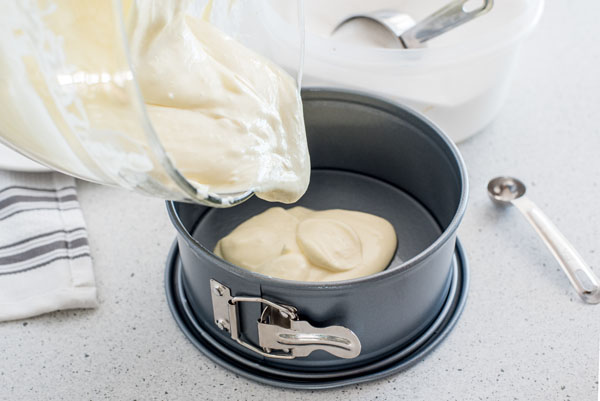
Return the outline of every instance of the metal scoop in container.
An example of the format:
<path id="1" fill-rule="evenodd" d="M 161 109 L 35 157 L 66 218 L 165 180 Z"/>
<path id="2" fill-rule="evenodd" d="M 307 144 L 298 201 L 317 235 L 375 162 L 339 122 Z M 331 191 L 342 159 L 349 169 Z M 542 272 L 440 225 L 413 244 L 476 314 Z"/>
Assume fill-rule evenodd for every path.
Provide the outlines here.
<path id="1" fill-rule="evenodd" d="M 363 19 L 375 22 L 397 37 L 400 46 L 407 49 L 425 47 L 425 42 L 490 11 L 493 6 L 493 0 L 455 0 L 435 12 L 418 23 L 410 16 L 393 10 L 381 10 L 365 13 L 351 15 L 342 21 L 335 27 L 334 32 L 344 25 L 352 21 Z"/>

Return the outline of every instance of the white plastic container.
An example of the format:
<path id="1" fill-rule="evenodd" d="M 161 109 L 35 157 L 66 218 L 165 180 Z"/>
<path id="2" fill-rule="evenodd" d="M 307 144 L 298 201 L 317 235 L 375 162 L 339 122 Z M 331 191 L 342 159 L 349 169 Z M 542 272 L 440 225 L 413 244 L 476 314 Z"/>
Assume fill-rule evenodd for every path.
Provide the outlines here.
<path id="1" fill-rule="evenodd" d="M 371 0 L 367 2 L 356 0 L 305 0 L 306 35 L 303 86 L 325 86 L 361 90 L 391 99 L 410 106 L 430 118 L 457 142 L 477 133 L 493 120 L 505 101 L 521 43 L 539 20 L 543 7 L 543 0 L 497 0 L 490 12 L 447 33 L 428 42 L 427 47 L 422 49 L 397 49 L 376 47 L 330 35 L 336 24 L 351 14 L 384 9 L 394 9 L 408 14 L 418 21 L 446 4 L 449 0 Z M 275 5 L 279 18 L 285 20 L 285 11 Z"/>

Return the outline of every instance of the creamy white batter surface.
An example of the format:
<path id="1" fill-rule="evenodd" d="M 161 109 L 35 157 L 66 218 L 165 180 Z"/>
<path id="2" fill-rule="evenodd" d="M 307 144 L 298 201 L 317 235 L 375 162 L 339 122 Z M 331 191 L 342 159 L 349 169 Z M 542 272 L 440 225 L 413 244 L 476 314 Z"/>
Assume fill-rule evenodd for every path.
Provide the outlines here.
<path id="1" fill-rule="evenodd" d="M 380 217 L 362 212 L 336 209 L 320 211 L 315 211 L 302 207 L 287 209 L 274 207 L 247 220 L 218 242 L 214 250 L 215 254 L 235 265 L 266 275 L 290 280 L 309 281 L 330 281 L 345 280 L 370 275 L 383 270 L 388 266 L 396 250 L 397 240 L 393 226 L 386 220 Z"/>
<path id="2" fill-rule="evenodd" d="M 180 171 L 189 179 L 197 183 L 210 186 L 212 191 L 224 193 L 254 189 L 261 198 L 271 201 L 294 202 L 305 192 L 309 182 L 310 164 L 306 140 L 301 101 L 296 81 L 277 65 L 232 39 L 203 19 L 190 16 L 186 12 L 192 1 L 164 0 L 141 0 L 134 3 L 129 19 L 128 35 L 134 70 L 146 104 L 149 116 L 165 147 Z"/>
<path id="3" fill-rule="evenodd" d="M 149 141 L 144 116 L 134 104 L 133 77 L 137 81 L 145 106 L 145 113 L 172 163 L 202 193 L 230 194 L 252 190 L 265 200 L 289 203 L 298 200 L 308 187 L 310 167 L 300 95 L 296 80 L 274 63 L 228 36 L 210 23 L 211 1 L 199 15 L 192 0 L 146 0 L 115 2 L 100 0 L 41 0 L 37 2 L 8 2 L 2 21 L 0 47 L 0 100 L 5 105 L 0 112 L 0 130 L 4 139 L 67 172 L 99 181 L 132 186 L 148 177 L 163 183 L 168 182 Z M 116 5 L 121 5 L 125 21 L 125 38 L 121 34 Z M 124 56 L 128 43 L 129 59 Z"/>

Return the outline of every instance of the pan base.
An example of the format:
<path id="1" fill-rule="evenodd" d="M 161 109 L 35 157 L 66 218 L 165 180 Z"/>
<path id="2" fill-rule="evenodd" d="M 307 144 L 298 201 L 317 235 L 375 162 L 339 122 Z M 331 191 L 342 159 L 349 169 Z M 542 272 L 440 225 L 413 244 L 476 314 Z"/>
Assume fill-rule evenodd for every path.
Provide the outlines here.
<path id="1" fill-rule="evenodd" d="M 269 369 L 268 373 L 264 371 L 263 366 L 218 346 L 218 341 L 207 333 L 192 312 L 183 287 L 181 262 L 176 240 L 168 257 L 165 275 L 165 285 L 168 304 L 176 322 L 192 344 L 214 362 L 239 375 L 262 383 L 283 388 L 306 389 L 326 389 L 380 379 L 407 369 L 419 361 L 436 347 L 449 333 L 455 325 L 465 305 L 469 281 L 469 269 L 460 243 L 457 239 L 456 248 L 452 263 L 452 280 L 449 293 L 439 314 L 425 331 L 413 341 L 400 349 L 360 369 L 333 372 L 327 377 L 318 378 L 310 371 L 304 375 L 282 369 Z"/>

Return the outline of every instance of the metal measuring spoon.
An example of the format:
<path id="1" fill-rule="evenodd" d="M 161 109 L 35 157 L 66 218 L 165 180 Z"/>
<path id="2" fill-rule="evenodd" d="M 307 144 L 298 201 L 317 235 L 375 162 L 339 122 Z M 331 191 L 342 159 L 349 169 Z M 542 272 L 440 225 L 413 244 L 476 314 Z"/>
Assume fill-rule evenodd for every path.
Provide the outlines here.
<path id="1" fill-rule="evenodd" d="M 377 23 L 396 36 L 402 48 L 418 48 L 425 47 L 425 42 L 469 21 L 488 12 L 493 6 L 493 0 L 454 0 L 416 24 L 413 18 L 406 14 L 391 10 L 381 10 L 368 13 L 355 14 L 348 17 L 342 21 L 334 28 L 333 33 L 348 22 L 359 19 L 366 19 Z"/>
<path id="2" fill-rule="evenodd" d="M 510 177 L 497 177 L 490 181 L 487 188 L 488 194 L 495 203 L 502 205 L 514 205 L 526 218 L 542 239 L 560 265 L 578 294 L 585 302 L 593 304 L 600 303 L 600 281 L 573 246 L 543 212 L 530 200 L 525 195 L 526 187 L 520 180 Z"/>

